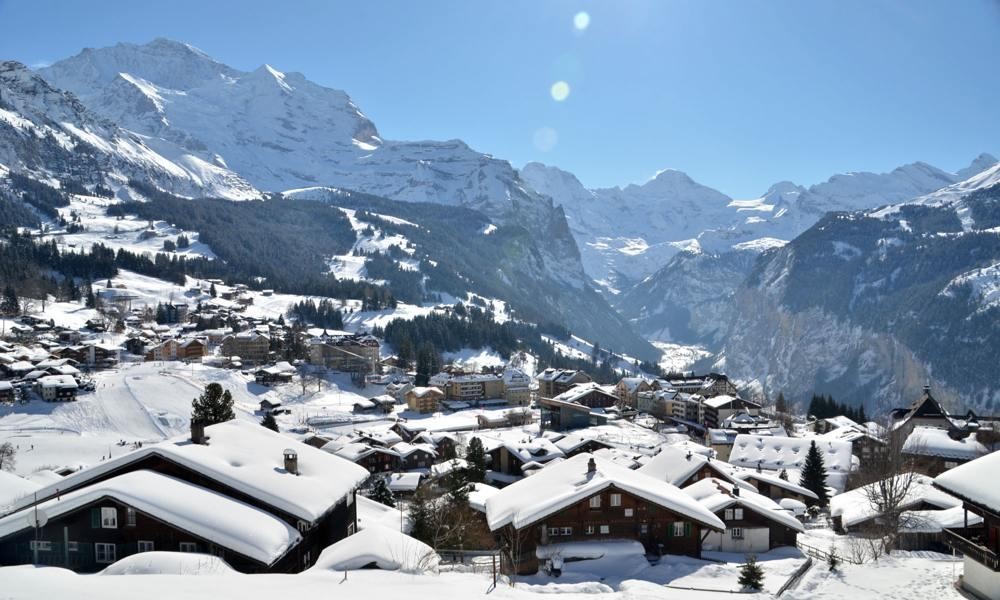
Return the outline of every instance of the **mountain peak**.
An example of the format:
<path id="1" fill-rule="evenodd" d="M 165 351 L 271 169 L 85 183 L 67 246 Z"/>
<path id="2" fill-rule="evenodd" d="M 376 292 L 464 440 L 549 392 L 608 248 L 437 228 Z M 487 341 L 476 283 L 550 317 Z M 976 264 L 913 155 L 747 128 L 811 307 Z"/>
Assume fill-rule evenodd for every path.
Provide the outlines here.
<path id="1" fill-rule="evenodd" d="M 999 162 L 997 158 L 990 154 L 985 152 L 979 154 L 968 166 L 957 171 L 956 174 L 960 180 L 966 180 L 979 174 L 995 165 Z"/>

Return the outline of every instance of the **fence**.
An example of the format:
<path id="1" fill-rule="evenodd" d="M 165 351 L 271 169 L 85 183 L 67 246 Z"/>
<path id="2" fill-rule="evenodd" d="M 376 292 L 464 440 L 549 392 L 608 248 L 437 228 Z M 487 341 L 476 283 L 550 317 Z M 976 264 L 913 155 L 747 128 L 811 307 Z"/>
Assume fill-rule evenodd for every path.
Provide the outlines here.
<path id="1" fill-rule="evenodd" d="M 828 562 L 832 556 L 835 556 L 838 562 L 844 562 L 854 564 L 863 564 L 863 561 L 853 559 L 849 557 L 831 553 L 801 542 L 797 542 L 797 547 L 804 552 L 807 556 Z"/>

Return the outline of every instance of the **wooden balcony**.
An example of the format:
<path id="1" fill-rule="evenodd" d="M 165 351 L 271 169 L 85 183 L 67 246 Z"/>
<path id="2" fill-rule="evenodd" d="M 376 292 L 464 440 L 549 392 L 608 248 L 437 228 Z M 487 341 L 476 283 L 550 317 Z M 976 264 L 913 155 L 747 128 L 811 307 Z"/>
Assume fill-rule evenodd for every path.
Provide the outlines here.
<path id="1" fill-rule="evenodd" d="M 975 538 L 971 539 L 963 536 L 962 534 L 969 535 L 975 530 L 966 529 L 962 530 L 944 529 L 944 540 L 946 544 L 957 551 L 994 571 L 1000 572 L 1000 556 L 983 545 Z M 983 532 L 978 530 L 977 538 L 981 536 Z"/>

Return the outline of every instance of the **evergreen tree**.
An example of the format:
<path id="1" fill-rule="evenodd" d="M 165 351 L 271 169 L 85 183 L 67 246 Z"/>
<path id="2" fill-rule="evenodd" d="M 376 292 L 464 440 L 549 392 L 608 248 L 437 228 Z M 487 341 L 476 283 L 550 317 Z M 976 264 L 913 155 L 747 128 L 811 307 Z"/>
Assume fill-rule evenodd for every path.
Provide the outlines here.
<path id="1" fill-rule="evenodd" d="M 0 312 L 6 315 L 17 315 L 20 311 L 20 306 L 18 297 L 13 287 L 8 284 L 4 289 L 2 301 L 0 301 Z"/>
<path id="2" fill-rule="evenodd" d="M 233 400 L 229 391 L 223 389 L 219 383 L 209 383 L 200 397 L 193 400 L 191 420 L 200 421 L 207 425 L 219 423 L 234 419 Z"/>
<path id="3" fill-rule="evenodd" d="M 216 298 L 217 297 L 217 293 L 216 288 L 214 282 L 210 285 L 209 293 L 212 298 Z"/>
<path id="4" fill-rule="evenodd" d="M 470 441 L 466 453 L 466 460 L 468 464 L 467 477 L 468 481 L 475 483 L 483 482 L 486 476 L 487 466 L 486 454 L 481 440 L 477 437 L 473 437 Z"/>
<path id="5" fill-rule="evenodd" d="M 278 425 L 272 413 L 267 412 L 264 416 L 261 422 L 261 425 L 275 432 L 279 432 Z"/>
<path id="6" fill-rule="evenodd" d="M 83 295 L 86 301 L 86 308 L 96 308 L 96 297 L 93 291 L 91 282 L 88 279 L 85 283 L 83 291 Z"/>
<path id="7" fill-rule="evenodd" d="M 747 555 L 745 564 L 741 566 L 738 582 L 744 589 L 758 591 L 762 589 L 764 574 L 762 567 L 758 564 L 754 555 Z"/>
<path id="8" fill-rule="evenodd" d="M 779 474 L 779 477 L 781 480 L 788 481 L 788 474 L 786 470 L 782 469 Z"/>
<path id="9" fill-rule="evenodd" d="M 783 392 L 779 392 L 776 402 L 775 406 L 775 410 L 778 414 L 782 414 L 787 413 L 788 409 L 786 401 Z"/>
<path id="10" fill-rule="evenodd" d="M 375 481 L 369 495 L 369 498 L 386 506 L 395 508 L 396 504 L 393 493 L 389 488 L 386 479 L 383 477 L 378 477 Z"/>
<path id="11" fill-rule="evenodd" d="M 448 476 L 448 495 L 449 501 L 455 508 L 463 508 L 468 506 L 468 476 L 465 469 L 459 469 L 457 461 L 453 461 L 451 466 L 452 468 Z"/>
<path id="12" fill-rule="evenodd" d="M 817 495 L 818 499 L 817 504 L 820 506 L 826 506 L 828 502 L 828 496 L 826 488 L 826 483 L 827 473 L 822 455 L 814 440 L 812 441 L 809 449 L 801 472 L 800 485 L 813 492 Z"/>
<path id="13" fill-rule="evenodd" d="M 410 535 L 414 538 L 429 544 L 433 545 L 434 541 L 433 522 L 433 516 L 430 504 L 433 500 L 427 490 L 427 486 L 419 486 L 408 505 L 408 514 L 411 524 L 411 530 Z"/>

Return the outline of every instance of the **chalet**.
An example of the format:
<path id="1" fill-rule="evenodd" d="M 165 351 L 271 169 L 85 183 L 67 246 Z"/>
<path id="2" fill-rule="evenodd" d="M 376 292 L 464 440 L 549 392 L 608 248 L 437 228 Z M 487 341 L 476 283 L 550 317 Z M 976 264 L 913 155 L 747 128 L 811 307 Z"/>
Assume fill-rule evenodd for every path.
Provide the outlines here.
<path id="1" fill-rule="evenodd" d="M 949 430 L 923 426 L 916 426 L 906 438 L 902 448 L 902 454 L 908 458 L 913 470 L 932 477 L 987 454 L 987 448 L 977 440 L 976 430 L 967 431 L 953 427 Z"/>
<path id="2" fill-rule="evenodd" d="M 548 398 L 552 398 L 566 391 L 571 387 L 578 384 L 589 383 L 592 381 L 591 377 L 582 371 L 570 370 L 562 370 L 550 368 L 545 370 L 536 377 L 539 387 L 538 393 L 541 397 Z"/>
<path id="3" fill-rule="evenodd" d="M 720 460 L 729 461 L 736 437 L 740 435 L 738 431 L 715 428 L 706 429 L 706 440 L 710 448 Z"/>
<path id="4" fill-rule="evenodd" d="M 266 335 L 256 331 L 249 331 L 226 336 L 222 341 L 222 354 L 227 357 L 239 356 L 244 364 L 263 364 L 267 362 L 270 349 L 270 338 Z"/>
<path id="5" fill-rule="evenodd" d="M 178 360 L 178 352 L 179 342 L 175 339 L 167 339 L 147 349 L 145 353 L 145 361 L 171 361 Z"/>
<path id="6" fill-rule="evenodd" d="M 554 442 L 556 447 L 568 458 L 583 453 L 593 453 L 603 449 L 609 449 L 611 446 L 599 440 L 592 438 L 587 438 L 576 435 L 566 435 Z"/>
<path id="7" fill-rule="evenodd" d="M 402 441 L 406 441 L 405 437 L 400 435 L 396 427 L 401 423 L 397 423 L 393 428 L 380 430 L 372 429 L 359 431 L 357 434 L 360 440 L 371 445 L 389 448 Z"/>
<path id="8" fill-rule="evenodd" d="M 262 385 L 268 386 L 291 382 L 296 371 L 295 367 L 285 361 L 283 361 L 267 367 L 258 369 L 254 372 L 255 383 Z"/>
<path id="9" fill-rule="evenodd" d="M 394 495 L 399 496 L 412 496 L 416 491 L 424 477 L 423 473 L 417 472 L 408 472 L 406 473 L 393 473 L 387 477 L 387 485 Z"/>
<path id="10" fill-rule="evenodd" d="M 563 431 L 584 428 L 606 422 L 606 418 L 595 414 L 587 406 L 574 402 L 544 397 L 539 399 L 541 428 L 545 430 Z"/>
<path id="11" fill-rule="evenodd" d="M 40 538 L 63 552 L 53 551 L 50 563 L 82 571 L 96 570 L 112 556 L 119 558 L 146 549 L 164 549 L 223 554 L 233 567 L 248 572 L 272 571 L 297 572 L 310 566 L 322 548 L 355 532 L 355 490 L 369 475 L 363 468 L 252 423 L 234 420 L 205 427 L 193 422 L 191 438 L 177 438 L 135 450 L 70 475 L 15 503 L 16 513 L 9 518 L 19 523 L 17 543 L 6 544 L 0 532 L 0 555 L 5 564 L 21 563 L 34 532 L 23 532 L 26 515 L 36 501 L 50 516 L 50 523 L 39 532 Z M 256 533 L 258 524 L 275 535 L 255 539 L 256 544 L 227 545 L 246 537 L 222 535 L 232 527 Z M 77 538 L 70 539 L 88 562 L 73 564 L 72 548 L 61 546 L 68 532 Z M 293 533 L 284 544 L 278 543 L 278 532 L 287 526 Z M 135 509 L 135 532 L 131 530 L 129 508 Z M 68 520 L 62 524 L 51 517 L 64 514 Z M 209 528 L 194 527 L 199 520 L 210 524 Z M 74 507 L 62 514 L 60 506 Z M 150 541 L 154 544 L 140 546 L 139 541 Z"/>
<path id="12" fill-rule="evenodd" d="M 398 402 L 405 402 L 407 393 L 415 386 L 409 381 L 392 383 L 385 386 L 385 393 L 393 398 Z"/>
<path id="13" fill-rule="evenodd" d="M 264 414 L 270 413 L 276 409 L 282 406 L 282 403 L 270 400 L 265 398 L 259 402 L 259 411 Z"/>
<path id="14" fill-rule="evenodd" d="M 430 468 L 438 455 L 434 447 L 428 444 L 411 444 L 407 442 L 400 442 L 392 446 L 391 450 L 395 452 L 399 458 L 399 469 L 406 471 Z"/>
<path id="15" fill-rule="evenodd" d="M 710 373 L 702 376 L 693 375 L 686 377 L 668 379 L 665 383 L 661 384 L 660 388 L 671 388 L 681 392 L 700 395 L 703 399 L 721 395 L 738 396 L 738 391 L 735 386 L 726 375 L 717 373 Z"/>
<path id="16" fill-rule="evenodd" d="M 806 505 L 811 505 L 817 502 L 818 496 L 813 492 L 797 484 L 782 478 L 780 474 L 776 475 L 771 472 L 760 471 L 748 469 L 741 469 L 732 473 L 735 477 L 754 486 L 758 493 L 779 503 L 783 500 L 791 500 Z"/>
<path id="17" fill-rule="evenodd" d="M 587 454 L 581 454 L 548 467 L 495 493 L 485 501 L 488 526 L 498 539 L 501 552 L 501 569 L 508 573 L 530 574 L 538 571 L 538 549 L 564 542 L 596 542 L 625 539 L 640 541 L 651 554 L 678 554 L 700 557 L 703 536 L 709 531 L 723 531 L 724 523 L 702 505 L 676 487 Z"/>
<path id="18" fill-rule="evenodd" d="M 878 494 L 879 482 L 875 482 L 834 496 L 830 500 L 830 512 L 833 528 L 837 533 L 859 532 L 863 534 L 879 521 L 882 515 L 877 505 L 871 501 L 872 496 Z M 953 508 L 961 505 L 961 500 L 932 486 L 933 480 L 929 477 L 911 473 L 904 473 L 895 477 L 906 478 L 895 486 L 881 486 L 899 489 L 908 485 L 905 496 L 899 501 L 898 510 L 915 511 L 935 511 Z"/>
<path id="19" fill-rule="evenodd" d="M 854 424 L 830 429 L 818 437 L 824 439 L 843 441 L 851 443 L 853 453 L 858 456 L 862 463 L 886 451 L 887 447 L 887 442 L 873 433 L 873 430 L 866 426 Z"/>
<path id="20" fill-rule="evenodd" d="M 517 477 L 524 475 L 525 468 L 535 465 L 543 465 L 557 459 L 565 458 L 564 453 L 551 441 L 543 437 L 515 440 L 502 440 L 498 442 L 489 438 L 481 437 L 490 462 L 489 468 L 496 473 Z"/>
<path id="21" fill-rule="evenodd" d="M 337 456 L 361 466 L 371 474 L 396 471 L 400 469 L 400 459 L 399 454 L 392 450 L 378 446 L 373 446 L 359 442 L 352 442 L 345 444 L 331 442 L 322 448 L 324 451 L 331 452 Z"/>
<path id="22" fill-rule="evenodd" d="M 363 333 L 335 336 L 320 336 L 309 341 L 309 362 L 313 364 L 322 365 L 328 368 L 346 372 L 357 372 L 362 371 L 370 373 L 377 372 L 379 367 L 380 343 L 376 337 Z"/>
<path id="23" fill-rule="evenodd" d="M 431 432 L 424 431 L 417 434 L 413 440 L 417 443 L 431 445 L 436 451 L 438 456 L 443 458 L 452 457 L 456 455 L 458 443 L 458 438 L 455 434 L 441 431 Z"/>
<path id="24" fill-rule="evenodd" d="M 933 486 L 958 498 L 963 505 L 963 519 L 960 526 L 945 529 L 945 543 L 963 555 L 964 571 L 959 583 L 961 588 L 981 598 L 1000 600 L 1000 488 L 996 481 L 996 475 L 1000 470 L 1000 453 L 991 453 L 941 474 L 934 479 Z M 971 515 L 977 515 L 983 519 L 982 528 L 969 528 Z"/>
<path id="25" fill-rule="evenodd" d="M 445 394 L 438 387 L 415 387 L 406 392 L 405 397 L 409 410 L 420 413 L 431 413 L 435 412 L 439 409 L 439 405 Z"/>
<path id="26" fill-rule="evenodd" d="M 740 485 L 744 483 L 731 475 L 729 465 L 723 462 L 711 459 L 703 455 L 665 445 L 649 462 L 639 468 L 638 472 L 681 488 L 686 487 L 701 480 L 714 478 L 726 481 L 732 484 Z M 744 484 L 749 489 L 753 488 L 748 484 Z"/>
<path id="27" fill-rule="evenodd" d="M 177 351 L 177 356 L 178 360 L 187 361 L 199 361 L 202 357 L 207 355 L 208 351 L 207 343 L 203 340 L 198 338 L 190 338 L 179 343 Z"/>
<path id="28" fill-rule="evenodd" d="M 816 438 L 811 439 L 743 434 L 739 434 L 735 438 L 729 460 L 731 464 L 752 469 L 777 472 L 785 470 L 791 479 L 797 480 L 810 446 L 814 441 L 822 454 L 827 472 L 827 485 L 838 491 L 846 489 L 848 477 L 855 467 L 851 444 L 846 442 L 820 439 Z"/>
<path id="29" fill-rule="evenodd" d="M 145 337 L 139 335 L 127 338 L 123 345 L 128 353 L 139 356 L 145 356 L 147 346 L 151 344 L 151 341 Z"/>
<path id="30" fill-rule="evenodd" d="M 926 385 L 921 396 L 907 408 L 898 408 L 891 411 L 889 416 L 892 420 L 890 427 L 890 435 L 905 440 L 916 426 L 926 426 L 947 429 L 953 425 L 952 420 L 948 413 L 932 395 L 930 385 Z"/>
<path id="31" fill-rule="evenodd" d="M 554 400 L 573 403 L 585 406 L 591 409 L 598 408 L 608 408 L 616 406 L 618 402 L 618 398 L 598 384 L 592 382 L 575 385 L 564 392 L 554 397 Z"/>
<path id="32" fill-rule="evenodd" d="M 694 498 L 725 523 L 725 532 L 709 532 L 703 541 L 705 548 L 724 552 L 747 553 L 763 553 L 780 546 L 795 546 L 797 533 L 804 533 L 804 527 L 793 515 L 768 498 L 731 482 L 708 477 L 681 490 Z"/>
<path id="33" fill-rule="evenodd" d="M 635 407 L 638 411 L 646 413 L 662 419 L 677 419 L 697 423 L 702 423 L 701 397 L 671 389 L 642 391 L 637 394 Z"/>
<path id="34" fill-rule="evenodd" d="M 36 379 L 34 386 L 35 390 L 42 399 L 48 402 L 56 402 L 75 401 L 79 386 L 76 380 L 72 376 L 66 375 L 47 375 Z"/>

